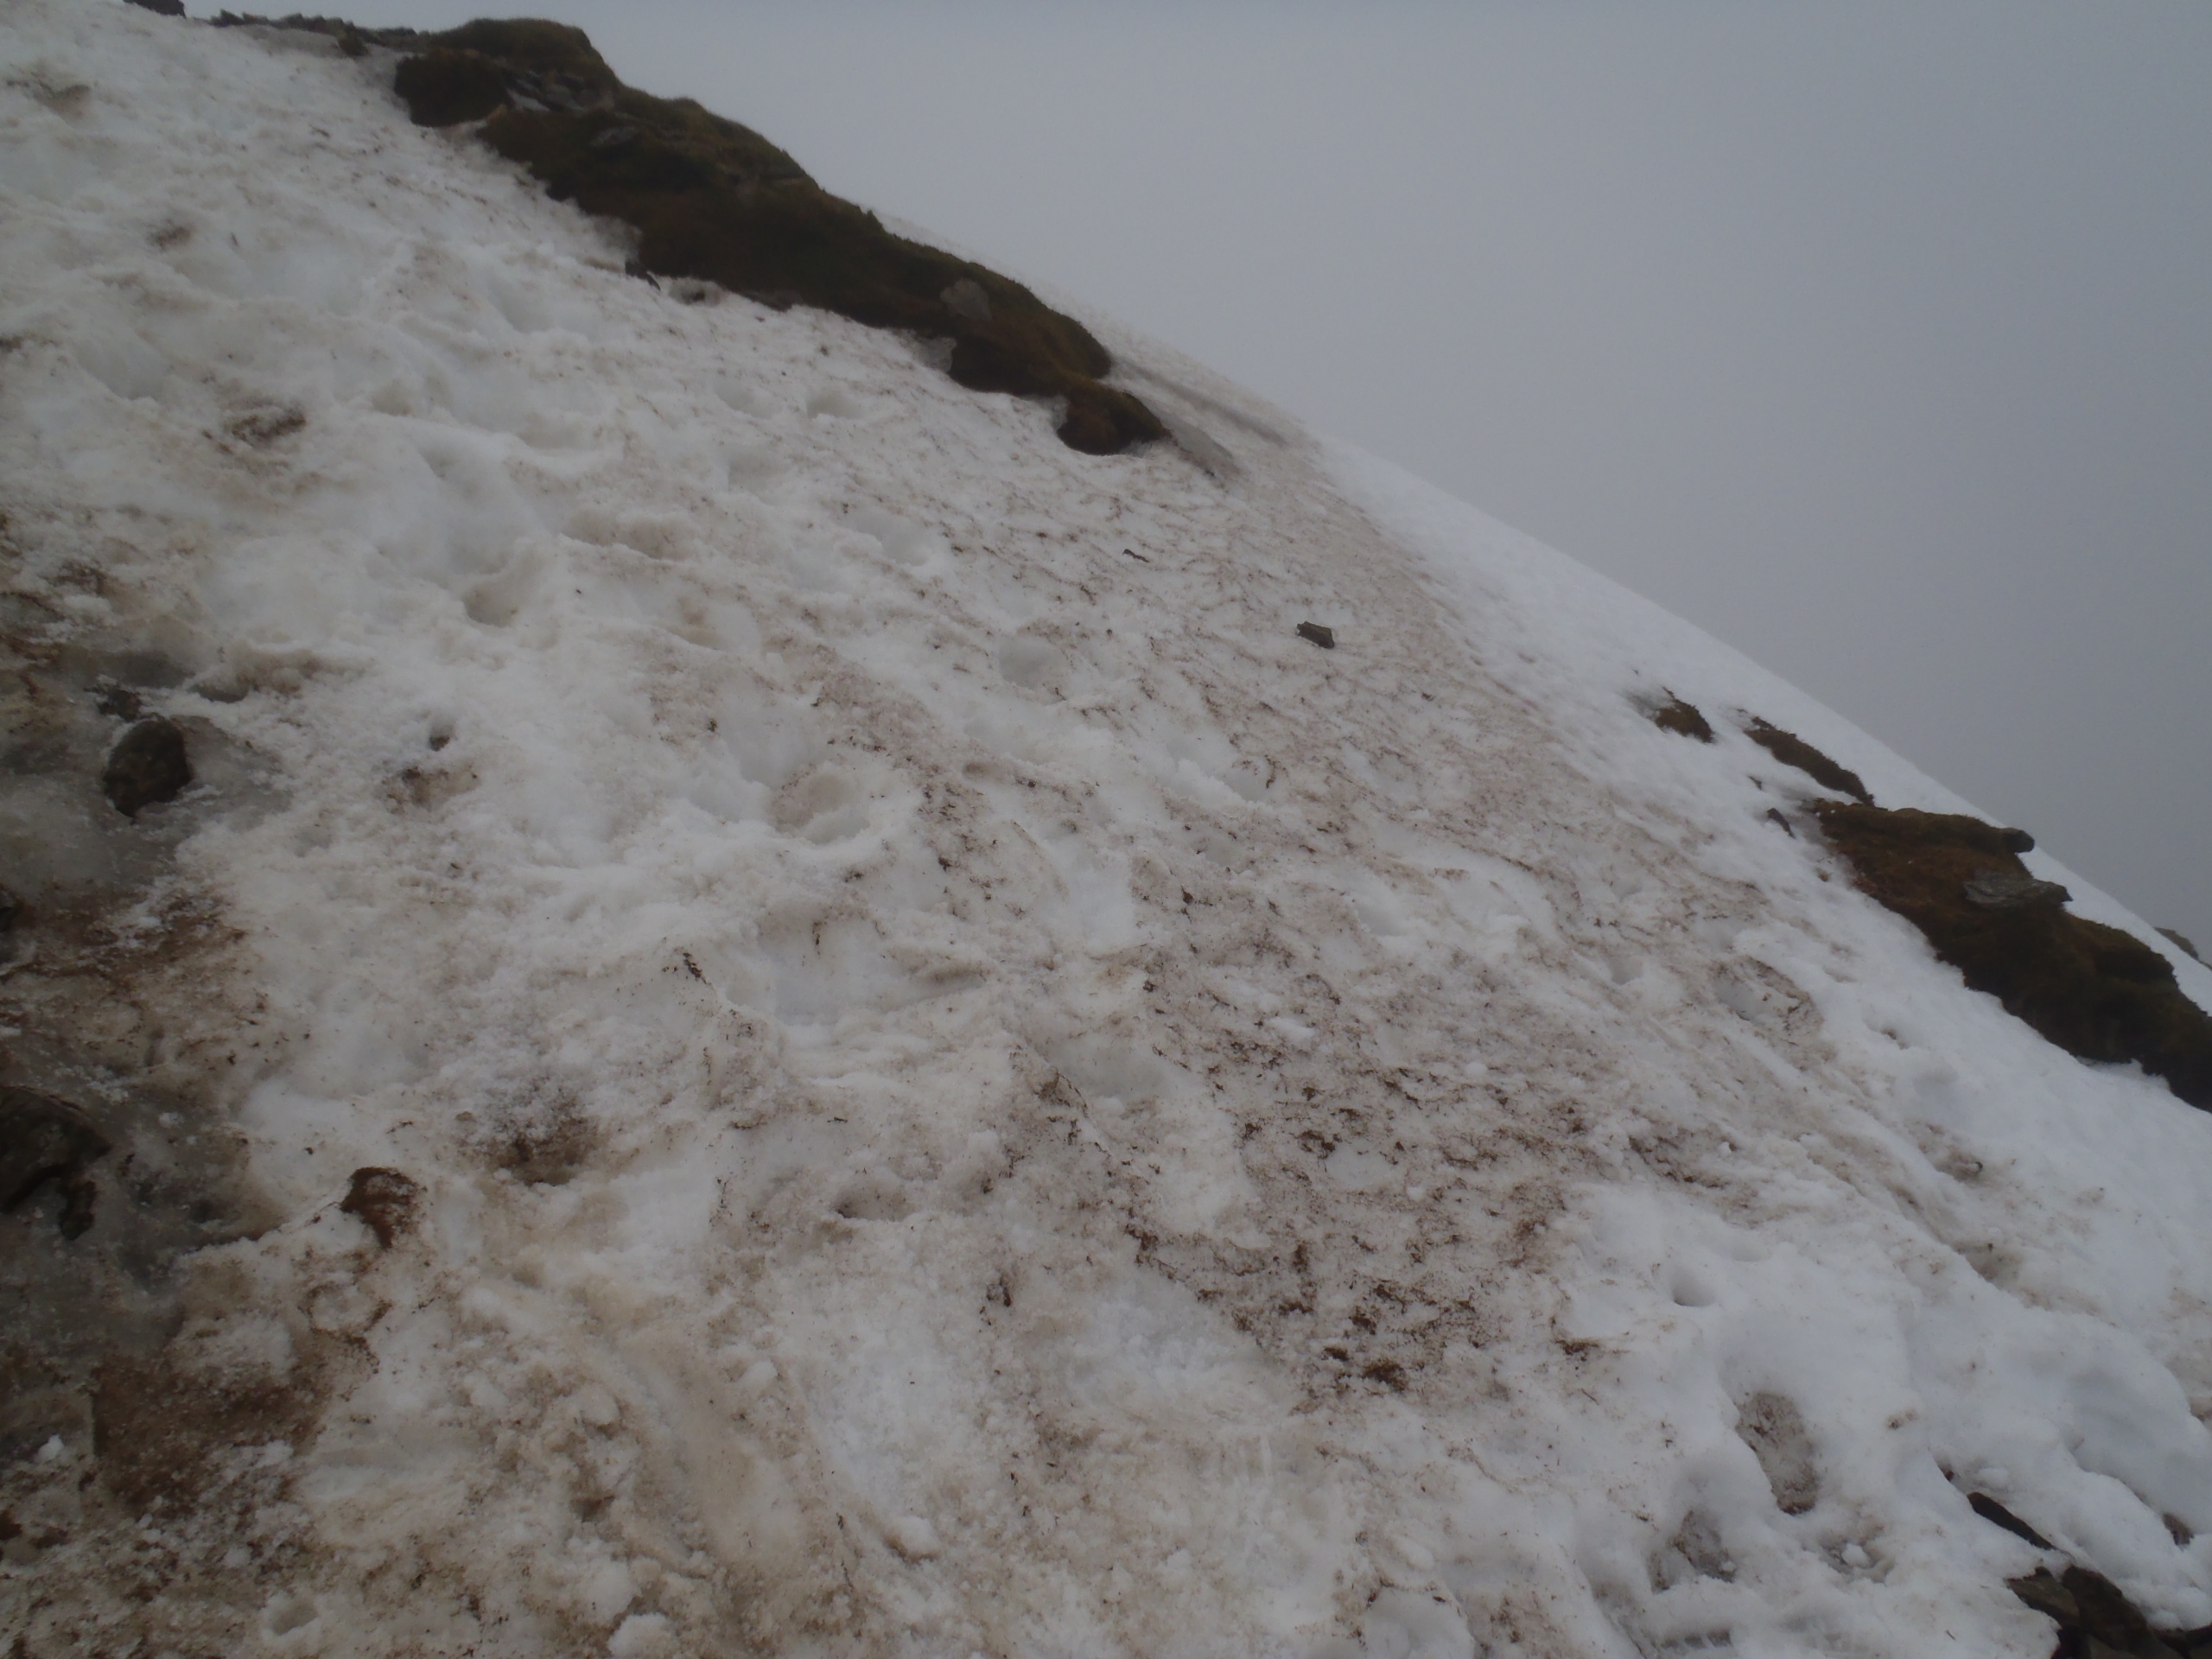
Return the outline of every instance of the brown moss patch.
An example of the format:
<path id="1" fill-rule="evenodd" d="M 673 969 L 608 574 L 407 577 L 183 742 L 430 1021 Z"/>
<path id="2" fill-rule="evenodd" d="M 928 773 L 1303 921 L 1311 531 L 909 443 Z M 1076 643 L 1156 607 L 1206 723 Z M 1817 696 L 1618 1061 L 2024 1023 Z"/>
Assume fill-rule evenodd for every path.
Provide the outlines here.
<path id="1" fill-rule="evenodd" d="M 1649 711 L 1653 722 L 1663 730 L 1710 744 L 1715 741 L 1715 734 L 1710 723 L 1696 706 L 1669 694 L 1668 701 Z"/>
<path id="2" fill-rule="evenodd" d="M 1754 716 L 1745 730 L 1748 736 L 1777 760 L 1807 774 L 1825 787 L 1849 796 L 1865 805 L 1873 805 L 1873 799 L 1859 776 L 1795 734 Z"/>
<path id="3" fill-rule="evenodd" d="M 500 154 L 527 167 L 556 198 L 628 225 L 637 234 L 636 269 L 656 276 L 703 280 L 772 305 L 810 304 L 868 325 L 951 340 L 950 373 L 969 389 L 1065 401 L 1060 438 L 1080 452 L 1106 455 L 1166 433 L 1142 402 L 1102 382 L 1113 365 L 1109 353 L 1081 324 L 1046 306 L 1024 287 L 975 264 L 890 233 L 871 213 L 825 192 L 788 156 L 753 130 L 711 113 L 692 100 L 660 99 L 623 86 L 580 30 L 554 22 L 481 20 L 437 35 L 410 36 L 394 86 L 419 125 L 441 126 L 483 120 L 482 137 Z M 397 44 L 391 30 L 370 38 Z"/>
<path id="4" fill-rule="evenodd" d="M 2180 992 L 2169 960 L 2132 934 L 2070 913 L 2065 888 L 2032 877 L 2017 855 L 2034 844 L 2022 830 L 2001 829 L 1967 817 L 1829 801 L 1815 809 L 1828 840 L 1852 863 L 1860 888 L 1917 925 L 1942 959 L 1961 969 L 1970 988 L 1998 996 L 2006 1009 L 2056 1045 L 2082 1059 L 2102 1063 L 2138 1062 L 2190 1104 L 2212 1110 L 2212 1018 Z"/>

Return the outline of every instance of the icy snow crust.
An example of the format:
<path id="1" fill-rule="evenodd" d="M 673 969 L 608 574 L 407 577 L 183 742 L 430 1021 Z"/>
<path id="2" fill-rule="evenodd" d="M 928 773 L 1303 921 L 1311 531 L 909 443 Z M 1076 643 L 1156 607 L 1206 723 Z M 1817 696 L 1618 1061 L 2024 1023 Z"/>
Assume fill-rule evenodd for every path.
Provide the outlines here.
<path id="1" fill-rule="evenodd" d="M 461 137 L 416 131 L 389 94 L 390 58 L 349 61 L 318 36 L 194 27 L 95 3 L 15 0 L 0 27 L 0 459 L 16 576 L 79 642 L 159 641 L 188 677 L 159 705 L 257 780 L 202 791 L 167 877 L 237 933 L 170 1018 L 280 1225 L 188 1263 L 203 1294 L 181 1366 L 283 1377 L 321 1332 L 365 1357 L 323 1378 L 315 1429 L 257 1455 L 285 1484 L 245 1532 L 172 1521 L 165 1545 L 235 1614 L 212 1644 L 272 1653 L 1537 1654 L 2044 1654 L 2051 1630 L 2003 1586 L 2046 1557 L 1967 1510 L 1986 1490 L 2171 1626 L 2212 1621 L 2211 1122 L 2135 1071 L 2085 1068 L 1973 993 L 1818 849 L 1798 777 L 1740 735 L 1738 710 L 1798 730 L 1896 804 L 1962 804 L 1831 714 L 1700 633 L 1372 459 L 1327 444 L 1155 345 L 1098 330 L 1181 443 L 1099 461 L 1054 442 L 1052 410 L 954 386 L 917 344 L 818 314 L 662 292 L 622 276 L 620 246 Z M 3 1569 L 7 1631 L 144 1628 L 89 1519 L 77 1540 Z M 365 1164 L 422 1183 L 416 1223 L 386 1251 L 335 1202 Z M 1636 704 L 1667 689 L 1715 716 L 1712 747 L 1659 733 Z M 94 1466 L 89 1445 L 53 1444 L 54 1505 Z"/>

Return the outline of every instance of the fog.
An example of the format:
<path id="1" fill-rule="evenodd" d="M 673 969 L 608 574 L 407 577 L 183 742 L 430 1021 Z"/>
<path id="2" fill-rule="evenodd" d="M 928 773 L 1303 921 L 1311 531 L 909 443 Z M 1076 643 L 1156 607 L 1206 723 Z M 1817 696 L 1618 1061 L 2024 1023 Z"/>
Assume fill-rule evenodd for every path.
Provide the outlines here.
<path id="1" fill-rule="evenodd" d="M 829 187 L 1128 321 L 1665 603 L 1789 676 L 2138 909 L 2212 950 L 2212 10 L 2200 5 L 1959 0 L 1942 3 L 1163 4 L 695 5 L 671 0 L 533 0 L 587 29 L 626 80 L 701 100 L 766 132 Z M 481 8 L 374 0 L 356 19 L 441 27 Z"/>

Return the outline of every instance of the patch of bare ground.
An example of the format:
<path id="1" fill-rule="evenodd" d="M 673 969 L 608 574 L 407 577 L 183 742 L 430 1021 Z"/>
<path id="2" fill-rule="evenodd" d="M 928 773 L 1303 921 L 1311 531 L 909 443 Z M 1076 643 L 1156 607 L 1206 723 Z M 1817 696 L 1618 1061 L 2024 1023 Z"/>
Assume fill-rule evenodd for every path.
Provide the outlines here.
<path id="1" fill-rule="evenodd" d="M 10 897 L 0 944 L 0 1644 L 22 1659 L 80 1650 L 94 1628 L 102 1651 L 235 1651 L 271 1592 L 300 1563 L 300 1522 L 286 1499 L 288 1465 L 353 1350 L 301 1316 L 279 1316 L 289 1287 L 267 1282 L 270 1255 L 253 1241 L 273 1220 L 247 1185 L 232 1109 L 250 1073 L 237 937 L 175 866 L 174 849 L 213 800 L 190 796 L 192 727 L 148 710 L 180 677 L 175 665 L 126 640 L 77 638 L 18 591 L 12 627 L 1 633 L 0 855 Z"/>

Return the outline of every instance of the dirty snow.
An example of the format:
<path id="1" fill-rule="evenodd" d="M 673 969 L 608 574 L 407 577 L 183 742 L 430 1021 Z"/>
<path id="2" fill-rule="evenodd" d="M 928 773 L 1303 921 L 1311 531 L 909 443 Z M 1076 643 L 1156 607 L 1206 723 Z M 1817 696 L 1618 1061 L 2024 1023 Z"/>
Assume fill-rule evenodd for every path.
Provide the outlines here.
<path id="1" fill-rule="evenodd" d="M 389 93 L 390 55 L 349 60 L 321 36 L 182 24 L 93 0 L 15 0 L 0 21 L 0 470 L 16 661 L 128 664 L 191 737 L 201 783 L 133 827 L 24 763 L 0 804 L 9 885 L 46 912 L 105 906 L 156 1033 L 91 1062 L 33 1033 L 10 1075 L 124 1118 L 157 1072 L 170 1140 L 235 1133 L 258 1232 L 189 1255 L 152 1364 L 229 1400 L 274 1389 L 298 1410 L 227 1430 L 213 1486 L 157 1515 L 116 1506 L 89 1430 L 41 1439 L 13 1465 L 0 1634 L 40 1656 L 79 1639 L 286 1654 L 1603 1655 L 2044 1654 L 2051 1629 L 2003 1586 L 2046 1557 L 1967 1510 L 1986 1491 L 2171 1624 L 2212 1622 L 2212 1255 L 2203 1248 L 2212 1122 L 2134 1071 L 2081 1065 L 1973 993 L 1820 850 L 1802 779 L 1740 735 L 1751 712 L 1802 734 L 1895 804 L 1962 804 L 1831 713 L 1696 631 L 1374 459 L 1325 441 L 1158 345 L 1096 326 L 1180 442 L 1102 461 L 1058 444 L 1050 408 L 957 388 L 918 343 L 826 316 L 626 279 L 620 243 L 460 136 L 417 131 Z M 414 1219 L 387 1249 L 338 1202 L 364 1165 L 420 1184 Z M 1711 747 L 1660 733 L 1643 710 L 1671 691 L 1714 718 Z M 2153 934 L 2039 853 L 2088 912 Z M 10 969 L 11 1007 L 43 1007 L 37 953 Z M 194 918 L 188 974 L 149 944 Z"/>

